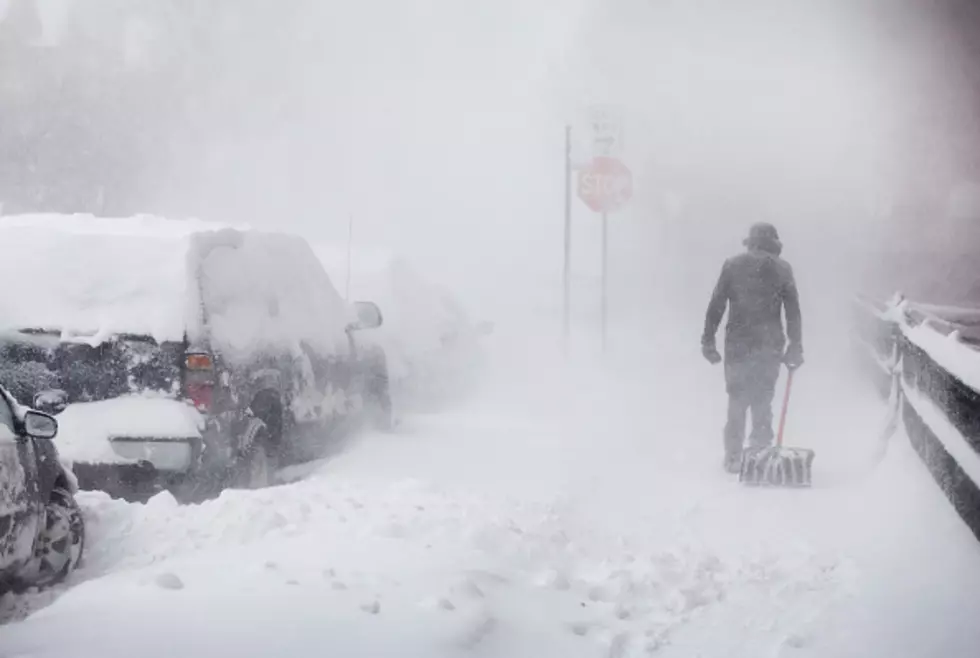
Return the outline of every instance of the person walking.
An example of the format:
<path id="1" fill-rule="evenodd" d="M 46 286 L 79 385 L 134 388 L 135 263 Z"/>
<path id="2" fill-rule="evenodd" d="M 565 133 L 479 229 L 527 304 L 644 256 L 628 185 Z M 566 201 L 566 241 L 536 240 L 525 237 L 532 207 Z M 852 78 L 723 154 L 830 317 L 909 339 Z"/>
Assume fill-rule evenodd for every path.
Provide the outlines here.
<path id="1" fill-rule="evenodd" d="M 781 364 L 795 370 L 803 364 L 802 323 L 798 292 L 792 268 L 781 256 L 782 247 L 777 230 L 772 224 L 759 222 L 751 226 L 748 237 L 743 241 L 746 251 L 725 261 L 708 305 L 701 343 L 703 356 L 713 365 L 723 360 L 717 349 L 715 336 L 727 308 L 728 312 L 724 348 L 724 371 L 728 401 L 727 421 L 724 430 L 724 467 L 729 472 L 739 472 L 744 447 L 747 412 L 751 411 L 752 427 L 748 443 L 754 448 L 767 447 L 774 442 L 772 404 Z M 782 319 L 784 311 L 786 322 L 785 334 Z"/>

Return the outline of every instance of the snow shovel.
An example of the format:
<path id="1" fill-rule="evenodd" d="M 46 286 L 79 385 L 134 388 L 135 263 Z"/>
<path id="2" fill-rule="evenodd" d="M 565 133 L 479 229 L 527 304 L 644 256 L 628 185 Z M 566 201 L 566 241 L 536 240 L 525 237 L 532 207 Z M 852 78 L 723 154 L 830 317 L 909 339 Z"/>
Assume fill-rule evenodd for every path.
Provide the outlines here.
<path id="1" fill-rule="evenodd" d="M 783 446 L 783 437 L 794 370 L 789 369 L 785 394 L 775 446 L 749 450 L 744 453 L 738 480 L 746 485 L 767 486 L 778 486 L 802 488 L 811 486 L 812 464 L 815 455 L 813 450 Z"/>

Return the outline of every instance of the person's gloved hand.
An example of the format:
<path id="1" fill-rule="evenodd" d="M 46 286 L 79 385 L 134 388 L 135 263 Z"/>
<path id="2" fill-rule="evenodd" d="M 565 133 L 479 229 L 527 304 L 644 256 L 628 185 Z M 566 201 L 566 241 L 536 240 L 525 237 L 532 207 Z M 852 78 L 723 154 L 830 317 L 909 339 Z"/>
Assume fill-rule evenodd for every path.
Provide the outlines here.
<path id="1" fill-rule="evenodd" d="M 702 344 L 702 353 L 705 359 L 713 365 L 720 363 L 722 361 L 722 357 L 716 348 L 714 344 Z"/>
<path id="2" fill-rule="evenodd" d="M 785 353 L 783 361 L 789 370 L 794 370 L 800 367 L 804 362 L 802 347 L 795 344 L 790 344 Z"/>

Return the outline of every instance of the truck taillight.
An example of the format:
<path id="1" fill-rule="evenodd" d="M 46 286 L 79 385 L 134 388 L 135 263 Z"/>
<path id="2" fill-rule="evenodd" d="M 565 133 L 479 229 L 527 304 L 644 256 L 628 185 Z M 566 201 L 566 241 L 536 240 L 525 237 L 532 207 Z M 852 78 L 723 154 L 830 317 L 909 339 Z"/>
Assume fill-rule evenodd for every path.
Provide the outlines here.
<path id="1" fill-rule="evenodd" d="M 204 353 L 191 353 L 186 355 L 185 360 L 186 369 L 194 371 L 213 370 L 213 365 L 211 355 Z"/>
<path id="2" fill-rule="evenodd" d="M 210 411 L 212 406 L 214 393 L 214 363 L 211 355 L 207 353 L 195 352 L 185 354 L 185 367 L 184 390 L 185 396 L 199 411 L 206 412 Z"/>

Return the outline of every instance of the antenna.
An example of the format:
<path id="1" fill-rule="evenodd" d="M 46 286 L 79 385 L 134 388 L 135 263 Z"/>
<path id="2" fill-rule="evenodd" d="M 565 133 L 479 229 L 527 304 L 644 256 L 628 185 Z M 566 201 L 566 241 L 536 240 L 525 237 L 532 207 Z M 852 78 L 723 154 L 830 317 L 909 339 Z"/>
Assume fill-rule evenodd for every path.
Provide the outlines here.
<path id="1" fill-rule="evenodd" d="M 350 291 L 351 269 L 352 240 L 353 232 L 353 215 L 349 213 L 347 250 L 347 266 L 345 292 L 345 301 L 349 301 Z"/>

